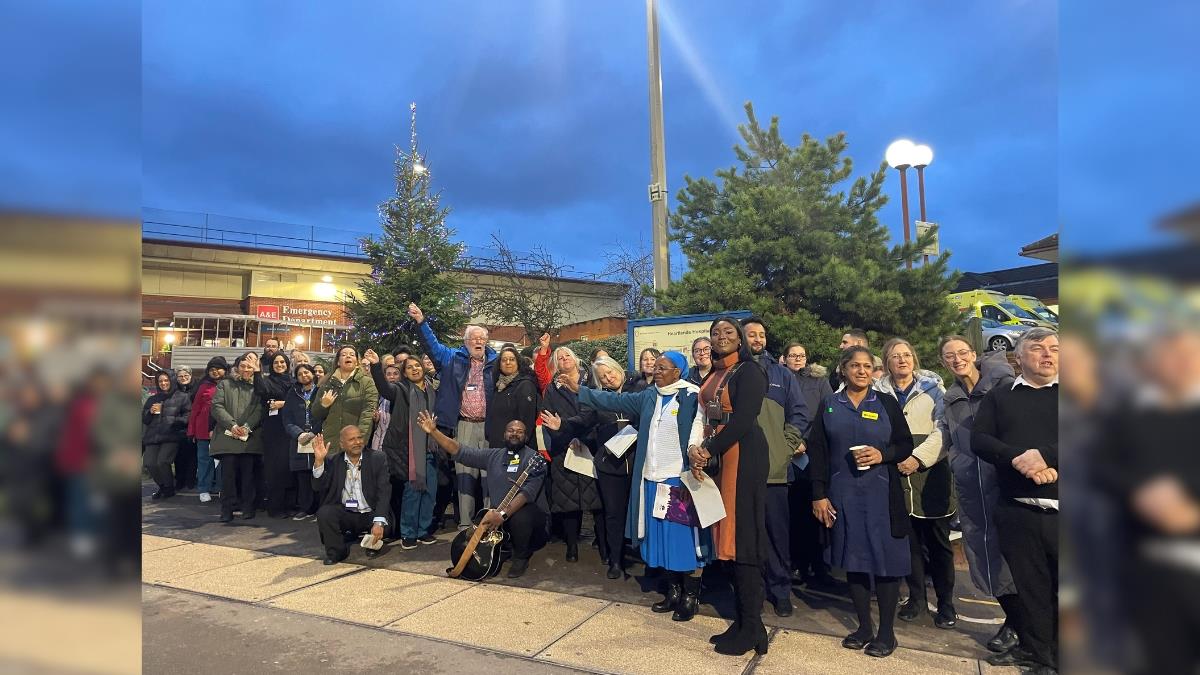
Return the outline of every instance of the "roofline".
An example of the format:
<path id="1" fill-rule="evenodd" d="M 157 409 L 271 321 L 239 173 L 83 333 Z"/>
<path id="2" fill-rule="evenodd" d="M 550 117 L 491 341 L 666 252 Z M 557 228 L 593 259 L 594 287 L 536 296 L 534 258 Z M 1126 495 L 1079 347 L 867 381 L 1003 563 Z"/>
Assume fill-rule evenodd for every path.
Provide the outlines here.
<path id="1" fill-rule="evenodd" d="M 141 242 L 158 245 L 195 247 L 208 249 L 262 254 L 285 255 L 314 259 L 319 259 L 370 265 L 369 260 L 364 257 L 354 257 L 287 249 L 268 249 L 244 246 L 226 245 L 202 242 L 143 237 Z M 537 280 L 558 280 L 573 283 L 629 288 L 627 283 L 568 277 L 554 277 L 519 273 L 513 274 L 478 268 L 462 268 L 455 270 L 460 273 L 497 276 L 509 276 Z"/>

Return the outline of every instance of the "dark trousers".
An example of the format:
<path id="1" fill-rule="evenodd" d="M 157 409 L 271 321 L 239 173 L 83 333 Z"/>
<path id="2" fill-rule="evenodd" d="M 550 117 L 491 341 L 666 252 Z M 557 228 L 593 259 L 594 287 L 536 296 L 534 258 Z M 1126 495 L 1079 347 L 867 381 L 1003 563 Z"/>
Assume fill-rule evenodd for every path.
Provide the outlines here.
<path id="1" fill-rule="evenodd" d="M 828 574 L 828 567 L 825 563 L 820 539 L 821 525 L 812 514 L 812 487 L 806 471 L 789 485 L 791 549 L 792 567 L 805 575 L 824 576 Z"/>
<path id="2" fill-rule="evenodd" d="M 268 495 L 266 479 L 266 474 L 262 455 L 253 455 L 253 462 L 251 467 L 253 478 L 253 496 L 254 500 L 253 504 L 256 508 L 266 506 Z"/>
<path id="3" fill-rule="evenodd" d="M 533 553 L 545 544 L 546 514 L 534 504 L 528 504 L 520 509 L 507 520 L 504 526 L 510 537 L 513 559 L 528 560 Z"/>
<path id="4" fill-rule="evenodd" d="M 403 512 L 403 499 L 408 481 L 390 475 L 389 479 L 391 486 L 390 509 L 399 524 Z M 394 529 L 394 536 L 399 537 L 400 527 Z"/>
<path id="5" fill-rule="evenodd" d="M 603 517 L 597 521 L 596 527 L 602 558 L 608 563 L 623 566 L 624 535 L 631 487 L 631 477 L 627 475 L 617 475 L 597 472 L 597 484 L 603 508 Z"/>
<path id="6" fill-rule="evenodd" d="M 1147 673 L 1195 673 L 1200 669 L 1200 643 L 1195 639 L 1200 633 L 1200 577 L 1188 569 L 1149 560 L 1138 560 L 1132 564 L 1124 584 L 1131 613 L 1131 624 L 1141 644 L 1144 663 L 1134 672 Z"/>
<path id="7" fill-rule="evenodd" d="M 171 493 L 175 492 L 175 483 L 171 466 L 176 457 L 179 443 L 172 442 L 156 444 L 146 444 L 143 462 L 161 492 Z"/>
<path id="8" fill-rule="evenodd" d="M 178 490 L 197 487 L 197 465 L 196 444 L 195 440 L 187 439 L 179 444 L 174 463 L 175 486 Z"/>
<path id="9" fill-rule="evenodd" d="M 911 553 L 911 572 L 907 579 L 910 597 L 915 598 L 920 602 L 922 609 L 926 609 L 926 571 L 931 579 L 937 598 L 939 608 L 952 606 L 955 575 L 952 550 L 949 539 L 951 517 L 931 519 L 910 517 L 913 531 L 909 538 Z"/>
<path id="10" fill-rule="evenodd" d="M 265 444 L 263 460 L 264 475 L 267 486 L 267 511 L 272 516 L 289 514 L 292 510 L 292 505 L 296 497 L 296 492 L 293 474 L 290 469 L 290 443 L 283 443 L 274 442 Z"/>
<path id="11" fill-rule="evenodd" d="M 1018 502 L 1008 497 L 1001 497 L 995 516 L 1002 554 L 1010 569 L 1016 587 L 1021 616 L 1016 628 L 1022 645 L 1042 664 L 1057 668 L 1058 634 L 1058 513 Z"/>
<path id="12" fill-rule="evenodd" d="M 773 603 L 790 598 L 791 590 L 790 515 L 789 490 L 787 484 L 769 484 L 766 490 L 765 519 L 768 545 L 767 555 L 762 566 L 766 598 Z"/>
<path id="13" fill-rule="evenodd" d="M 292 471 L 291 473 L 293 482 L 294 482 L 297 499 L 298 510 L 308 514 L 312 514 L 316 512 L 318 506 L 317 501 L 317 496 L 312 486 L 312 470 Z"/>
<path id="14" fill-rule="evenodd" d="M 223 515 L 229 515 L 240 508 L 244 513 L 251 513 L 255 508 L 255 498 L 254 467 L 258 456 L 254 454 L 240 453 L 219 455 L 222 480 L 221 509 Z"/>
<path id="15" fill-rule="evenodd" d="M 371 513 L 361 513 L 348 510 L 341 504 L 324 504 L 317 511 L 317 522 L 321 540 L 327 555 L 336 559 L 344 558 L 348 553 L 350 544 L 346 541 L 345 533 L 349 532 L 356 535 L 364 533 L 371 529 L 373 517 Z"/>

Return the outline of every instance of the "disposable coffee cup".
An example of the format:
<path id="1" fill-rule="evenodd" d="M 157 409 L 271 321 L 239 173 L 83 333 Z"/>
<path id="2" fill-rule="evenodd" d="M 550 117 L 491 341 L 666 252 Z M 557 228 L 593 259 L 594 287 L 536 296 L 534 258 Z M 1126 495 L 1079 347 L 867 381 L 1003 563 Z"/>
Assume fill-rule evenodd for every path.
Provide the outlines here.
<path id="1" fill-rule="evenodd" d="M 866 445 L 856 445 L 849 448 L 850 452 L 854 452 L 870 447 Z M 869 470 L 872 467 L 868 466 L 860 466 L 856 465 L 857 469 L 861 471 Z"/>

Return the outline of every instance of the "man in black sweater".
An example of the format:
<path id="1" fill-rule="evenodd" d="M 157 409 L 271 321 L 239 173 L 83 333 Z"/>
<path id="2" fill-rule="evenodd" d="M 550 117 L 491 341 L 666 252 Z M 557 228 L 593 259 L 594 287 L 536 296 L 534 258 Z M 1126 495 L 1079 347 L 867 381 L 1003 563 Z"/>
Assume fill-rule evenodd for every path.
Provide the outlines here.
<path id="1" fill-rule="evenodd" d="M 995 517 L 1002 553 L 1010 568 L 1018 593 L 1020 616 L 1015 627 L 1021 643 L 1009 651 L 986 659 L 994 665 L 1015 665 L 1032 668 L 1034 672 L 1057 672 L 1058 544 L 1058 335 L 1053 329 L 1035 328 L 1026 331 L 1015 346 L 1022 373 L 1010 387 L 993 388 L 983 400 L 975 418 L 971 443 L 978 456 L 996 466 L 1000 499 Z"/>

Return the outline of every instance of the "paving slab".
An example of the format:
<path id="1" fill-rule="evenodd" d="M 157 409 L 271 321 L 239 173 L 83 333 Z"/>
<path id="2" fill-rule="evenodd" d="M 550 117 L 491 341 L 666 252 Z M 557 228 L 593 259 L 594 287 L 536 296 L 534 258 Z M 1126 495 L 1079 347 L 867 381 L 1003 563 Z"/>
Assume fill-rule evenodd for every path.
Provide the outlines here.
<path id="1" fill-rule="evenodd" d="M 141 548 L 143 553 L 192 543 L 186 540 L 143 534 L 141 538 Z"/>
<path id="2" fill-rule="evenodd" d="M 391 630 L 444 639 L 472 646 L 531 656 L 540 652 L 603 608 L 609 605 L 607 601 L 529 589 L 517 589 L 482 583 L 411 614 L 387 626 Z"/>
<path id="3" fill-rule="evenodd" d="M 755 675 L 794 675 L 808 673 L 815 675 L 858 675 L 864 672 L 884 675 L 894 673 L 898 675 L 924 674 L 937 675 L 965 674 L 979 675 L 978 662 L 974 659 L 946 655 L 900 647 L 891 655 L 885 658 L 873 658 L 862 652 L 847 650 L 840 645 L 842 638 L 782 630 L 773 637 L 768 654 L 762 657 L 754 669 Z"/>
<path id="4" fill-rule="evenodd" d="M 268 605 L 351 622 L 381 627 L 472 587 L 471 582 L 389 570 L 374 569 L 335 579 L 277 597 L 266 603 Z"/>
<path id="5" fill-rule="evenodd" d="M 153 583 L 162 583 L 194 574 L 227 567 L 264 557 L 266 554 L 256 551 L 196 543 L 190 543 L 185 545 L 168 547 L 144 553 L 142 557 L 142 581 Z"/>
<path id="6" fill-rule="evenodd" d="M 327 566 L 320 561 L 286 556 L 269 556 L 230 566 L 190 575 L 165 582 L 167 586 L 233 599 L 256 602 L 363 569 L 358 566 L 343 564 Z"/>
<path id="7" fill-rule="evenodd" d="M 616 673 L 653 674 L 668 672 L 740 675 L 754 656 L 754 651 L 738 658 L 717 654 L 708 642 L 709 637 L 726 629 L 730 622 L 717 618 L 697 615 L 689 622 L 673 622 L 668 614 L 655 614 L 646 607 L 616 603 L 596 614 L 535 657 L 557 664 Z"/>

